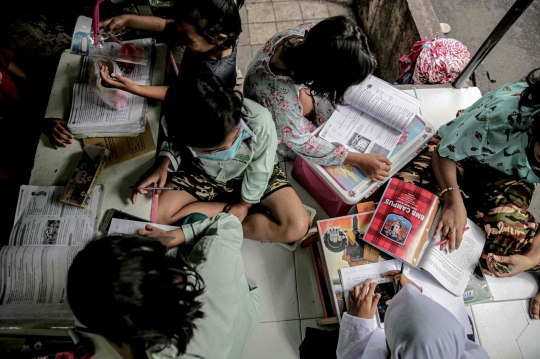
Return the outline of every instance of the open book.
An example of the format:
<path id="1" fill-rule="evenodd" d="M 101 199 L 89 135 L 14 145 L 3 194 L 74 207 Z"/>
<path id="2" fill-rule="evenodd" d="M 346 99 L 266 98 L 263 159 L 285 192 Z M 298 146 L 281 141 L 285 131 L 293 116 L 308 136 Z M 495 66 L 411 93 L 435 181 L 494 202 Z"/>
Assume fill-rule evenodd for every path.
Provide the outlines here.
<path id="1" fill-rule="evenodd" d="M 15 221 L 8 246 L 4 246 L 0 252 L 0 321 L 34 324 L 45 321 L 72 320 L 71 310 L 67 304 L 66 287 L 67 270 L 78 251 L 96 235 L 97 223 L 100 213 L 103 191 L 103 185 L 97 185 L 87 208 L 82 208 L 59 202 L 64 190 L 64 186 L 21 186 L 15 217 Z"/>
<path id="2" fill-rule="evenodd" d="M 94 71 L 94 59 L 84 57 L 79 82 L 74 85 L 70 115 L 68 122 L 68 128 L 77 138 L 92 137 L 123 137 L 136 136 L 145 131 L 147 100 L 142 97 L 130 94 L 128 96 L 126 109 L 117 110 L 109 106 L 95 94 L 88 82 L 88 75 L 90 71 Z M 150 85 L 152 76 L 152 66 L 151 61 L 146 66 L 136 65 L 132 73 L 123 75 L 139 85 Z M 126 41 L 126 43 L 134 43 L 137 47 L 143 48 L 148 54 L 152 54 L 152 50 L 155 44 L 155 40 L 151 38 Z"/>
<path id="3" fill-rule="evenodd" d="M 485 237 L 482 231 L 471 221 L 467 218 L 467 225 L 464 229 L 460 248 L 450 253 L 446 250 L 440 251 L 438 244 L 441 239 L 433 236 L 440 212 L 439 203 L 439 198 L 433 194 L 412 184 L 392 178 L 386 189 L 372 218 L 368 229 L 363 240 L 368 243 L 416 268 L 426 270 L 446 288 L 456 296 L 461 296 L 478 261 L 485 243 Z"/>
<path id="4" fill-rule="evenodd" d="M 392 163 L 390 176 L 394 175 L 423 149 L 428 141 L 434 133 L 434 127 L 418 114 L 420 101 L 378 78 L 371 76 L 360 84 L 350 88 L 345 95 L 346 106 L 339 106 L 326 123 L 312 134 L 334 143 L 341 143 L 350 151 L 364 153 L 378 154 L 389 158 Z M 325 178 L 327 182 L 346 203 L 354 204 L 367 197 L 379 188 L 385 181 L 373 182 L 366 177 L 358 168 L 346 165 L 336 166 L 320 166 L 308 161 L 309 165 L 320 175 Z"/>
<path id="5" fill-rule="evenodd" d="M 345 102 L 348 106 L 339 106 L 326 123 L 320 133 L 320 137 L 330 142 L 341 143 L 350 151 L 368 154 L 378 154 L 388 158 L 398 144 L 402 134 L 419 112 L 420 101 L 413 97 L 397 89 L 391 85 L 373 76 L 369 76 L 366 80 L 359 84 L 350 88 L 345 95 Z"/>
<path id="6" fill-rule="evenodd" d="M 410 279 L 423 289 L 423 292 L 451 312 L 463 326 L 468 334 L 472 334 L 472 328 L 467 315 L 462 297 L 457 297 L 450 294 L 428 273 L 416 270 L 410 266 L 405 266 L 403 273 Z M 369 264 L 361 266 L 340 269 L 340 277 L 346 299 L 348 296 L 348 292 L 355 286 L 360 285 L 366 280 L 370 278 L 376 280 L 382 278 L 383 273 L 392 270 L 401 270 L 401 262 L 397 260 L 389 260 L 381 262 Z"/>

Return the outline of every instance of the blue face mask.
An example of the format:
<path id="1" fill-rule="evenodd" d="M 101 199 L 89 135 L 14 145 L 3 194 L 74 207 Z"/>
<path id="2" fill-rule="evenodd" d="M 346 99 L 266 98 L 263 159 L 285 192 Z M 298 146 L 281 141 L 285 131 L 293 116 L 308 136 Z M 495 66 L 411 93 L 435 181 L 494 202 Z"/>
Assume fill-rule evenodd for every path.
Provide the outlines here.
<path id="1" fill-rule="evenodd" d="M 241 132 L 235 141 L 229 149 L 208 154 L 204 154 L 196 151 L 190 148 L 195 157 L 203 159 L 221 162 L 226 162 L 231 160 L 235 157 L 242 142 L 244 140 L 251 137 L 251 135 L 246 129 L 244 124 Z"/>

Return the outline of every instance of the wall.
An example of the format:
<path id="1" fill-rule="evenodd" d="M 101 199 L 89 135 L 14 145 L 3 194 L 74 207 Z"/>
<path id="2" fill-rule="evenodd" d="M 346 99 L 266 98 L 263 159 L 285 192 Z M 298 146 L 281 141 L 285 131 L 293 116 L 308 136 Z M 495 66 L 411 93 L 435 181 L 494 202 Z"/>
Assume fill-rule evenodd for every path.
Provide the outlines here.
<path id="1" fill-rule="evenodd" d="M 442 35 L 438 19 L 434 11 L 430 0 L 355 0 L 353 7 L 359 20 L 359 24 L 369 38 L 370 45 L 378 61 L 378 76 L 391 83 L 395 82 L 401 70 L 398 60 L 403 55 L 409 53 L 413 44 L 422 39 L 431 39 Z"/>

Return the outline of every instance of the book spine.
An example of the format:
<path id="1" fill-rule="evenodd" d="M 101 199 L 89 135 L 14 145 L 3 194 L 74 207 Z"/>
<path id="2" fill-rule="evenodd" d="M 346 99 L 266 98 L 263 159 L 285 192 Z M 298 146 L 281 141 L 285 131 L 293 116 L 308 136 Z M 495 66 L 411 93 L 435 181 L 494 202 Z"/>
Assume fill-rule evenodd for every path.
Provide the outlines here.
<path id="1" fill-rule="evenodd" d="M 416 250 L 414 257 L 416 259 L 414 267 L 418 268 L 422 258 L 420 258 L 421 255 L 427 240 L 435 218 L 439 208 L 440 203 L 437 199 L 430 208 L 428 220 L 422 234 L 421 240 Z"/>

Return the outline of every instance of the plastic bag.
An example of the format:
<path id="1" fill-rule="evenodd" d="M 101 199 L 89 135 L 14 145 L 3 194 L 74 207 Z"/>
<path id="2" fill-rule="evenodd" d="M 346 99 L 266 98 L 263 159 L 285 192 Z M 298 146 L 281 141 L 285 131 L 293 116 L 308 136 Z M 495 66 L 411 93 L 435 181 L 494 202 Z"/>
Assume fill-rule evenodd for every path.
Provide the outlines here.
<path id="1" fill-rule="evenodd" d="M 115 73 L 122 73 L 118 65 L 114 61 L 107 59 L 93 59 L 93 63 L 90 64 L 89 79 L 89 83 L 92 89 L 100 99 L 101 99 L 108 105 L 117 110 L 121 110 L 127 108 L 128 104 L 128 99 L 129 93 L 125 91 L 110 87 L 107 87 L 106 83 L 102 79 L 100 72 L 101 66 L 107 66 L 110 74 Z"/>

